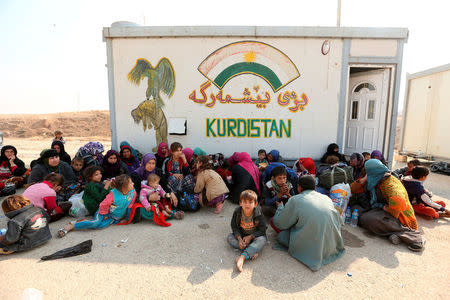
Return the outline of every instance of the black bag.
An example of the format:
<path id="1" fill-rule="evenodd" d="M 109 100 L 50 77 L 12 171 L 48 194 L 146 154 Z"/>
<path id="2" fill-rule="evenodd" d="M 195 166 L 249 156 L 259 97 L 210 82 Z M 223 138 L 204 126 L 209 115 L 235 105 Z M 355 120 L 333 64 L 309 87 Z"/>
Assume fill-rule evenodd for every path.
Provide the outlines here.
<path id="1" fill-rule="evenodd" d="M 12 195 L 16 193 L 16 188 L 15 184 L 10 184 L 8 182 L 2 190 L 1 189 L 0 196 L 7 196 Z"/>
<path id="2" fill-rule="evenodd" d="M 198 199 L 195 194 L 190 194 L 184 193 L 180 198 L 179 196 L 178 206 L 177 206 L 179 210 L 185 211 L 189 211 L 194 212 L 199 210 L 200 209 L 200 205 L 198 201 Z"/>
<path id="3" fill-rule="evenodd" d="M 341 167 L 337 166 L 333 166 L 325 170 L 318 176 L 319 180 L 319 184 L 318 185 L 324 188 L 329 189 L 334 185 L 340 183 L 349 183 L 349 184 L 353 182 L 353 168 L 350 166 L 343 166 Z"/>

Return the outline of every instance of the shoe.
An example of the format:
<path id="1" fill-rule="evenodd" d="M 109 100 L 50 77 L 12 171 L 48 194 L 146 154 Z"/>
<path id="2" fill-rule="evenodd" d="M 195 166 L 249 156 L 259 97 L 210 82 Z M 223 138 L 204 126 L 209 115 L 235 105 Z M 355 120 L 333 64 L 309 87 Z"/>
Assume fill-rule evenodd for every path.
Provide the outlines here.
<path id="1" fill-rule="evenodd" d="M 408 249 L 414 252 L 420 252 L 424 251 L 424 248 L 426 241 L 424 238 L 423 242 L 417 243 L 413 243 L 409 245 L 408 244 Z"/>
<path id="2" fill-rule="evenodd" d="M 221 202 L 217 204 L 216 207 L 215 211 L 213 212 L 216 214 L 220 214 L 221 211 L 223 207 L 224 203 L 225 202 Z"/>
<path id="3" fill-rule="evenodd" d="M 395 234 L 391 234 L 388 238 L 391 242 L 392 244 L 397 245 L 401 243 L 401 242 L 400 238 L 396 235 Z"/>

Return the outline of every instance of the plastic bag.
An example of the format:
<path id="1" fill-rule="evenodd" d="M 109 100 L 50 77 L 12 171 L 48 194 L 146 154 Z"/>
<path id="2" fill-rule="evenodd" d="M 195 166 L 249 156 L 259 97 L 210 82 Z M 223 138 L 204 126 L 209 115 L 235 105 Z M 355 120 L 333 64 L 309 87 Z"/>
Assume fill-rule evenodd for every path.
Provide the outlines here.
<path id="1" fill-rule="evenodd" d="M 85 207 L 84 204 L 82 197 L 84 193 L 84 190 L 83 192 L 76 194 L 69 198 L 69 200 L 72 204 L 72 206 L 69 211 L 69 215 L 76 218 L 82 218 L 88 215 L 89 213 Z"/>
<path id="2" fill-rule="evenodd" d="M 336 209 L 339 213 L 340 214 L 342 219 L 344 220 L 345 218 L 345 213 L 349 200 L 351 196 L 351 189 L 349 184 L 339 183 L 340 184 L 336 184 L 331 187 L 329 196 L 331 199 Z"/>

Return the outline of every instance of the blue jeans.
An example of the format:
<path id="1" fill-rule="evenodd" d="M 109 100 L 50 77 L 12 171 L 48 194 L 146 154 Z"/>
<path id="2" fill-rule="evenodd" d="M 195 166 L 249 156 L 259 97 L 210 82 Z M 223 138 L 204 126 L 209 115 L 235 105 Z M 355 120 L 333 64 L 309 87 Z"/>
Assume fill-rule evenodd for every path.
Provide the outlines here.
<path id="1" fill-rule="evenodd" d="M 244 256 L 246 260 L 253 257 L 256 254 L 262 249 L 267 241 L 267 238 L 264 236 L 261 236 L 254 238 L 249 245 L 245 248 L 241 254 L 242 255 Z M 228 235 L 227 240 L 228 242 L 233 248 L 240 249 L 238 240 L 232 233 Z"/>

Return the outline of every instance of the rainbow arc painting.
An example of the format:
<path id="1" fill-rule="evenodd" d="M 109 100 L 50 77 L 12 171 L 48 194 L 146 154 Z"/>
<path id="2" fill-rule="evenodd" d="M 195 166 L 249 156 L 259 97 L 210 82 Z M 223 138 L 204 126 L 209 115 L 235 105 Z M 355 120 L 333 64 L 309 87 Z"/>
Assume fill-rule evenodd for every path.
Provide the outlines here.
<path id="1" fill-rule="evenodd" d="M 288 56 L 278 49 L 268 44 L 255 41 L 239 41 L 241 42 L 232 43 L 218 49 L 209 55 L 198 67 L 199 72 L 221 89 L 234 77 L 244 74 L 251 74 L 259 77 L 266 81 L 271 87 L 274 92 L 276 92 L 300 76 L 298 69 Z"/>

